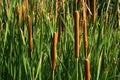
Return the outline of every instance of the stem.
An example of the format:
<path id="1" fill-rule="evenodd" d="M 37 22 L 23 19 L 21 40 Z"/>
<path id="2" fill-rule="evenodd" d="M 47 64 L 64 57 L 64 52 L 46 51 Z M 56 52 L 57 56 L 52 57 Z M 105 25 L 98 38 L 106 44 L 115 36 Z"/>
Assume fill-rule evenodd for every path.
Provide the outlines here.
<path id="1" fill-rule="evenodd" d="M 54 80 L 54 70 L 52 70 L 52 80 Z"/>
<path id="2" fill-rule="evenodd" d="M 78 58 L 76 58 L 76 80 L 78 80 Z"/>

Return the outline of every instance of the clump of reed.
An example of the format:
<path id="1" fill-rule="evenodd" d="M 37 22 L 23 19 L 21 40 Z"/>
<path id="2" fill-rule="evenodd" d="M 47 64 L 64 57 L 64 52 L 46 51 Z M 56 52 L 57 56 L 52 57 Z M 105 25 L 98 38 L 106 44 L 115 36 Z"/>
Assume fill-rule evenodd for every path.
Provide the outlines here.
<path id="1" fill-rule="evenodd" d="M 33 49 L 33 45 L 32 36 L 32 31 L 30 19 L 30 16 L 28 14 L 27 18 L 27 22 L 28 26 L 27 24 L 28 35 L 29 47 L 30 52 L 32 53 Z"/>
<path id="2" fill-rule="evenodd" d="M 78 65 L 79 51 L 79 12 L 76 10 L 74 13 L 74 30 L 75 44 L 75 51 L 76 65 L 76 80 L 78 80 Z"/>
<path id="3" fill-rule="evenodd" d="M 54 32 L 53 35 L 53 39 L 52 50 L 52 54 L 51 59 L 52 57 L 52 80 L 54 80 L 54 73 L 56 66 L 56 60 L 57 52 L 56 54 L 57 50 L 57 44 L 58 36 L 58 32 Z"/>

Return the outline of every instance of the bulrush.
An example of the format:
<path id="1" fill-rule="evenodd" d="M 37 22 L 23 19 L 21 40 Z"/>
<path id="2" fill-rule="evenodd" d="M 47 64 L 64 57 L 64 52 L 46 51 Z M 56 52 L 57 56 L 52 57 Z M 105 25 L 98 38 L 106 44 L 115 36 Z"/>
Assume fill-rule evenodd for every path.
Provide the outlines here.
<path id="1" fill-rule="evenodd" d="M 80 1 L 82 2 L 83 14 L 83 27 L 84 37 L 83 35 L 84 39 L 84 49 L 85 57 L 87 57 L 87 52 L 88 46 L 87 33 L 86 20 L 86 9 L 84 0 Z"/>
<path id="2" fill-rule="evenodd" d="M 62 32 L 65 31 L 65 27 L 63 22 L 60 18 L 59 23 L 59 30 L 58 37 L 58 41 L 60 41 L 60 37 Z M 65 14 L 63 12 L 61 15 L 64 20 L 65 18 Z"/>
<path id="3" fill-rule="evenodd" d="M 87 59 L 85 59 L 85 80 L 90 80 L 90 61 Z"/>
<path id="4" fill-rule="evenodd" d="M 56 67 L 56 55 L 57 49 L 56 51 L 57 47 L 56 48 L 57 45 L 58 33 L 59 32 L 54 32 L 53 35 L 53 40 L 52 53 L 52 71 L 54 71 Z"/>
<path id="5" fill-rule="evenodd" d="M 22 16 L 23 22 L 25 20 L 26 10 L 25 11 L 25 7 L 26 6 L 22 5 Z"/>
<path id="6" fill-rule="evenodd" d="M 91 0 L 90 3 L 91 10 L 92 14 L 92 18 L 91 16 L 92 19 L 93 24 L 94 23 L 96 18 L 96 0 Z"/>
<path id="7" fill-rule="evenodd" d="M 17 19 L 18 29 L 20 26 L 20 7 L 18 3 L 17 2 L 16 9 Z"/>
<path id="8" fill-rule="evenodd" d="M 75 4 L 79 3 L 78 2 L 78 0 L 74 0 Z"/>
<path id="9" fill-rule="evenodd" d="M 29 7 L 28 0 L 26 0 L 26 9 L 28 10 Z"/>
<path id="10" fill-rule="evenodd" d="M 55 0 L 55 22 L 57 20 L 58 12 L 58 0 Z"/>
<path id="11" fill-rule="evenodd" d="M 76 11 L 74 13 L 74 25 L 75 23 L 74 27 L 75 39 L 75 57 L 78 58 L 79 56 L 79 13 L 80 12 Z"/>
<path id="12" fill-rule="evenodd" d="M 28 23 L 27 27 L 28 33 L 29 45 L 30 52 L 34 51 L 33 50 L 33 46 L 32 37 L 32 30 L 30 20 L 30 16 L 28 14 L 27 19 L 27 25 Z"/>
<path id="13" fill-rule="evenodd" d="M 87 0 L 87 3 L 89 10 L 87 8 L 87 13 L 88 17 L 92 18 L 91 17 L 91 15 L 89 11 L 90 9 L 90 0 Z"/>

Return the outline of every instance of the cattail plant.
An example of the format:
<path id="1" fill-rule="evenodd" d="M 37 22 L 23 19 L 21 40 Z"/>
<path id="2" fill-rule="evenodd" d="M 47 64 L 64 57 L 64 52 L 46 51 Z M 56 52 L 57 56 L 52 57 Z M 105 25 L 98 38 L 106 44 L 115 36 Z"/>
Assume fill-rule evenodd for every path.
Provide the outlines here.
<path id="1" fill-rule="evenodd" d="M 77 10 L 77 6 L 78 0 L 74 0 L 75 6 L 75 10 Z"/>
<path id="2" fill-rule="evenodd" d="M 90 0 L 90 4 L 92 15 L 91 19 L 92 17 L 92 23 L 95 23 L 96 15 L 96 0 Z"/>
<path id="3" fill-rule="evenodd" d="M 59 30 L 58 37 L 58 41 L 60 41 L 60 39 L 61 33 L 65 31 L 65 26 L 62 20 L 60 18 L 59 23 Z M 60 14 L 63 19 L 65 19 L 65 13 L 62 12 L 62 14 Z"/>
<path id="4" fill-rule="evenodd" d="M 54 73 L 56 66 L 56 58 L 57 46 L 58 33 L 59 32 L 54 32 L 53 35 L 53 39 L 52 52 L 52 58 L 51 56 L 52 60 L 52 80 L 54 80 Z"/>
<path id="5" fill-rule="evenodd" d="M 90 0 L 87 0 L 87 6 L 88 6 L 88 9 L 87 9 L 87 15 L 88 15 L 88 17 L 90 17 L 91 18 L 91 16 L 90 15 L 92 15 L 90 14 L 90 11 L 89 11 L 90 10 Z M 89 10 L 88 9 L 89 9 Z"/>
<path id="6" fill-rule="evenodd" d="M 25 7 L 26 6 L 22 5 L 22 16 L 23 22 L 25 20 L 26 12 Z"/>
<path id="7" fill-rule="evenodd" d="M 85 59 L 85 64 L 84 62 L 85 68 L 85 80 L 90 80 L 90 61 L 87 59 Z"/>
<path id="8" fill-rule="evenodd" d="M 2 2 L 0 0 L 0 11 L 2 8 Z"/>
<path id="9" fill-rule="evenodd" d="M 78 0 L 74 0 L 75 4 L 79 3 L 78 2 Z"/>
<path id="10" fill-rule="evenodd" d="M 20 26 L 20 7 L 18 3 L 17 2 L 16 9 L 17 19 L 18 29 Z"/>
<path id="11" fill-rule="evenodd" d="M 22 25 L 23 35 L 24 33 L 24 27 L 26 15 L 26 10 L 24 5 L 22 5 Z"/>
<path id="12" fill-rule="evenodd" d="M 79 13 L 80 12 L 76 11 L 74 13 L 74 25 L 75 23 L 74 27 L 75 37 L 75 57 L 78 58 L 79 58 Z"/>
<path id="13" fill-rule="evenodd" d="M 57 20 L 58 12 L 58 0 L 55 0 L 55 22 Z"/>
<path id="14" fill-rule="evenodd" d="M 28 11 L 29 5 L 29 4 L 28 0 L 24 1 L 26 2 L 26 8 Z"/>
<path id="15" fill-rule="evenodd" d="M 75 50 L 76 64 L 76 72 L 77 76 L 76 74 L 76 80 L 78 80 L 78 65 L 79 51 L 79 13 L 80 12 L 76 11 L 74 13 L 74 26 L 75 40 Z"/>
<path id="16" fill-rule="evenodd" d="M 87 52 L 88 46 L 87 33 L 86 18 L 86 9 L 84 0 L 81 0 L 82 4 L 83 14 L 83 27 L 84 37 L 83 35 L 84 39 L 84 52 L 86 58 L 87 56 Z"/>
<path id="17" fill-rule="evenodd" d="M 117 9 L 118 7 L 117 13 L 118 25 L 119 29 L 120 27 L 120 5 L 119 7 L 120 3 L 120 0 L 118 0 Z"/>
<path id="18" fill-rule="evenodd" d="M 30 16 L 28 14 L 27 18 L 27 22 L 28 26 L 27 24 L 28 35 L 29 43 L 29 49 L 31 53 L 33 51 L 33 47 L 32 36 L 32 30 L 30 20 Z"/>

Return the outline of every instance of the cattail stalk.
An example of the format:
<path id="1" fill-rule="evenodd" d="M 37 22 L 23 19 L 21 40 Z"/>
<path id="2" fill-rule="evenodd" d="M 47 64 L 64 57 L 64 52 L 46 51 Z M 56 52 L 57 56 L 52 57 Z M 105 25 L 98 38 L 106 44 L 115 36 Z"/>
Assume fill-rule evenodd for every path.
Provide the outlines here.
<path id="1" fill-rule="evenodd" d="M 27 11 L 29 7 L 29 3 L 28 0 L 26 0 L 26 7 Z"/>
<path id="2" fill-rule="evenodd" d="M 60 18 L 59 25 L 59 30 L 58 37 L 58 41 L 60 41 L 60 39 L 61 33 L 65 31 L 65 26 L 62 20 Z M 65 14 L 63 13 L 61 14 L 63 19 L 65 19 Z"/>
<path id="3" fill-rule="evenodd" d="M 78 80 L 78 65 L 79 51 L 79 13 L 80 12 L 76 11 L 74 13 L 74 26 L 75 40 L 75 50 L 76 64 L 76 80 Z"/>
<path id="4" fill-rule="evenodd" d="M 86 18 L 86 9 L 84 0 L 80 1 L 82 2 L 83 14 L 83 27 L 84 37 L 83 35 L 84 39 L 84 49 L 85 57 L 87 57 L 87 52 L 88 46 L 87 33 Z"/>
<path id="5" fill-rule="evenodd" d="M 22 16 L 23 22 L 25 20 L 26 12 L 25 7 L 26 6 L 22 5 Z"/>
<path id="6" fill-rule="evenodd" d="M 52 54 L 52 80 L 54 80 L 54 73 L 56 66 L 56 58 L 57 46 L 58 33 L 59 32 L 54 32 L 53 35 L 53 41 Z"/>
<path id="7" fill-rule="evenodd" d="M 91 15 L 89 11 L 90 9 L 90 0 L 87 0 L 87 3 L 89 10 L 87 10 L 87 14 L 89 18 L 90 17 L 91 19 Z"/>
<path id="8" fill-rule="evenodd" d="M 33 50 L 33 46 L 32 37 L 32 30 L 30 20 L 30 16 L 28 14 L 27 19 L 27 23 L 28 23 L 27 27 L 28 33 L 29 45 L 30 52 L 34 51 Z"/>
<path id="9" fill-rule="evenodd" d="M 79 13 L 80 12 L 76 11 L 74 13 L 74 25 L 75 23 L 74 27 L 75 37 L 75 57 L 78 58 L 79 58 Z"/>
<path id="10" fill-rule="evenodd" d="M 58 0 L 55 0 L 55 22 L 57 20 L 58 12 Z"/>
<path id="11" fill-rule="evenodd" d="M 91 0 L 90 3 L 91 10 L 92 14 L 92 23 L 95 23 L 96 15 L 96 0 Z"/>
<path id="12" fill-rule="evenodd" d="M 53 44 L 52 57 L 52 70 L 55 70 L 56 66 L 56 51 L 57 41 L 58 33 L 56 32 L 54 32 L 53 37 Z"/>
<path id="13" fill-rule="evenodd" d="M 16 9 L 17 19 L 18 29 L 20 26 L 20 7 L 18 3 L 17 2 Z"/>
<path id="14" fill-rule="evenodd" d="M 90 61 L 87 59 L 85 59 L 85 80 L 90 80 Z"/>
<path id="15" fill-rule="evenodd" d="M 79 3 L 78 2 L 78 0 L 74 0 L 75 4 Z"/>
<path id="16" fill-rule="evenodd" d="M 117 25 L 119 29 L 120 27 L 120 5 L 119 7 L 120 3 L 120 0 L 118 0 L 117 9 L 118 7 L 117 14 L 118 24 Z"/>

